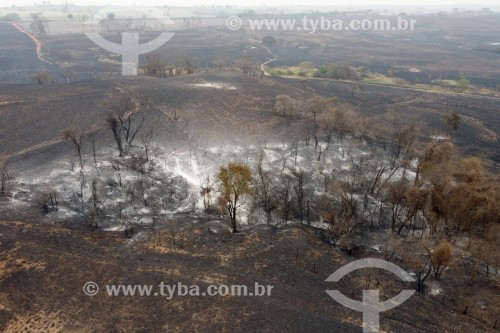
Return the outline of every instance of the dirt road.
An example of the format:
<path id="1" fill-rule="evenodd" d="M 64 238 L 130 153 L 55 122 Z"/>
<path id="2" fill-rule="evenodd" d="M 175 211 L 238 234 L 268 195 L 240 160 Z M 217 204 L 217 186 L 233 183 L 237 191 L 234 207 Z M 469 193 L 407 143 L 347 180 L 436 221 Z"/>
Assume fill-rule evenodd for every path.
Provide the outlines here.
<path id="1" fill-rule="evenodd" d="M 33 34 L 26 30 L 26 29 L 16 22 L 11 22 L 12 26 L 19 30 L 20 32 L 24 33 L 30 37 L 34 42 L 35 43 L 37 56 L 39 60 L 51 65 L 53 65 L 53 63 L 49 61 L 44 58 L 42 50 L 43 46 L 40 40 L 37 39 Z"/>

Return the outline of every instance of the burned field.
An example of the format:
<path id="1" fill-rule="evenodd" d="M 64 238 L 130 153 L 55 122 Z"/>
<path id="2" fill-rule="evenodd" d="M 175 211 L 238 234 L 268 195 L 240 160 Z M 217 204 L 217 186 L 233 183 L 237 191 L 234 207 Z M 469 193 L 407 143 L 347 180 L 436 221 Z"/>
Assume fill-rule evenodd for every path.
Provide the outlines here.
<path id="1" fill-rule="evenodd" d="M 224 230 L 223 223 L 196 218 L 185 223 L 180 222 L 175 232 L 160 232 L 156 241 L 139 241 L 129 244 L 117 233 L 98 233 L 93 235 L 72 231 L 62 227 L 16 222 L 0 222 L 3 232 L 0 238 L 3 254 L 0 288 L 11 292 L 0 294 L 0 328 L 5 332 L 19 332 L 27 329 L 34 332 L 81 332 L 91 330 L 95 332 L 154 332 L 167 330 L 174 332 L 196 331 L 223 332 L 244 331 L 248 332 L 273 331 L 302 332 L 306 330 L 325 331 L 360 332 L 361 315 L 332 302 L 323 290 L 336 288 L 335 284 L 324 282 L 324 277 L 351 260 L 316 238 L 315 230 L 305 227 L 289 227 L 278 231 L 266 226 L 254 227 L 245 235 L 234 236 Z M 476 320 L 442 306 L 439 301 L 417 295 L 404 305 L 382 315 L 380 328 L 385 332 L 448 332 L 467 333 L 484 332 Z M 161 297 L 141 297 L 107 296 L 104 283 L 170 284 L 199 285 L 204 287 L 214 283 L 238 284 L 252 286 L 256 280 L 262 285 L 274 285 L 272 297 Z M 366 276 L 358 274 L 347 283 L 340 283 L 341 292 L 357 298 L 366 281 Z M 397 293 L 401 284 L 388 274 L 380 274 L 379 278 L 388 298 Z M 89 280 L 101 284 L 101 292 L 95 297 L 85 296 L 80 289 Z M 422 309 L 429 311 L 440 320 L 433 320 Z M 39 244 L 46 244 L 42 250 Z"/>
<path id="2" fill-rule="evenodd" d="M 96 82 L 76 83 L 62 86 L 50 85 L 35 87 L 4 88 L 0 107 L 0 111 L 5 120 L 1 125 L 3 134 L 1 152 L 5 154 L 17 154 L 22 150 L 59 139 L 63 130 L 75 127 L 87 127 L 94 131 L 104 127 L 106 113 L 103 103 L 107 97 L 124 84 L 139 91 L 153 100 L 164 110 L 154 115 L 164 123 L 169 123 L 168 115 L 176 110 L 197 137 L 207 141 L 228 138 L 238 140 L 238 133 L 245 133 L 245 139 L 253 137 L 263 142 L 271 140 L 291 139 L 300 135 L 291 125 L 289 133 L 283 132 L 287 127 L 281 118 L 277 117 L 274 111 L 274 97 L 286 93 L 297 96 L 311 97 L 314 93 L 327 97 L 337 97 L 339 101 L 351 104 L 362 114 L 383 126 L 388 126 L 390 115 L 397 114 L 411 121 L 418 121 L 423 129 L 421 138 L 425 140 L 435 136 L 450 136 L 450 130 L 442 117 L 456 111 L 462 118 L 462 123 L 455 136 L 456 143 L 470 154 L 481 151 L 480 155 L 493 161 L 492 168 L 498 168 L 500 153 L 498 146 L 498 134 L 500 130 L 499 98 L 493 97 L 456 94 L 443 94 L 396 87 L 365 85 L 362 91 L 352 91 L 357 85 L 353 83 L 311 80 L 305 84 L 299 80 L 268 77 L 262 80 L 235 72 L 203 74 L 166 79 L 144 78 L 133 80 L 108 80 Z M 207 82 L 215 82 L 221 86 L 203 86 Z M 219 131 L 226 134 L 221 136 Z"/>
<path id="3" fill-rule="evenodd" d="M 418 122 L 422 129 L 422 139 L 439 136 L 450 136 L 450 130 L 443 117 L 455 112 L 462 117 L 461 127 L 455 134 L 455 141 L 467 154 L 476 155 L 481 151 L 479 155 L 494 162 L 492 167 L 496 170 L 500 161 L 500 151 L 498 147 L 500 126 L 500 97 L 477 96 L 451 93 L 447 94 L 422 91 L 417 89 L 370 85 L 364 85 L 362 91 L 355 90 L 358 85 L 350 83 L 330 82 L 309 82 L 310 86 L 323 95 L 336 96 L 356 106 L 362 114 L 384 127 L 390 122 L 390 115 L 397 114 L 408 120 Z"/>
<path id="4" fill-rule="evenodd" d="M 499 313 L 498 284 L 498 185 L 500 98 L 494 89 L 499 82 L 495 71 L 499 62 L 492 28 L 500 23 L 485 17 L 461 22 L 454 18 L 418 17 L 422 29 L 403 33 L 319 33 L 228 31 L 219 19 L 216 25 L 177 29 L 174 39 L 153 53 L 140 57 L 139 77 L 122 77 L 120 56 L 96 47 L 82 34 L 48 34 L 37 37 L 51 66 L 37 58 L 32 39 L 7 25 L 0 25 L 0 31 L 13 40 L 21 36 L 12 56 L 0 59 L 5 76 L 17 57 L 29 67 L 23 84 L 6 77 L 0 89 L 0 251 L 0 330 L 7 332 L 230 332 L 325 331 L 360 332 L 362 325 L 361 314 L 332 301 L 324 290 L 335 288 L 324 280 L 337 269 L 356 259 L 372 257 L 390 261 L 406 269 L 416 281 L 406 286 L 393 275 L 376 270 L 360 271 L 336 286 L 347 296 L 360 300 L 362 289 L 379 289 L 385 301 L 406 287 L 419 291 L 407 303 L 381 315 L 381 332 L 494 332 Z M 273 297 L 128 297 L 106 295 L 105 283 L 155 285 L 161 282 L 172 284 L 273 284 Z M 363 65 L 372 74 L 380 74 L 380 82 L 293 75 L 271 75 L 272 66 L 294 66 L 306 60 L 315 67 L 349 62 L 353 72 Z M 463 73 L 470 84 L 489 88 L 477 93 L 387 83 L 388 71 L 391 78 L 414 82 L 454 81 Z M 228 193 L 227 172 L 240 171 L 241 194 Z M 82 286 L 90 280 L 101 284 L 100 294 L 92 298 L 82 293 Z M 45 72 L 52 80 L 29 84 L 32 73 Z M 270 46 L 262 41 L 270 34 L 276 41 Z M 119 41 L 120 34 L 106 34 L 110 40 Z"/>
<path id="5" fill-rule="evenodd" d="M 35 46 L 33 41 L 26 34 L 22 33 L 9 23 L 0 23 L 0 84 L 31 84 L 31 78 L 36 72 L 45 71 L 57 72 L 57 67 L 50 65 L 39 60 L 35 51 Z"/>

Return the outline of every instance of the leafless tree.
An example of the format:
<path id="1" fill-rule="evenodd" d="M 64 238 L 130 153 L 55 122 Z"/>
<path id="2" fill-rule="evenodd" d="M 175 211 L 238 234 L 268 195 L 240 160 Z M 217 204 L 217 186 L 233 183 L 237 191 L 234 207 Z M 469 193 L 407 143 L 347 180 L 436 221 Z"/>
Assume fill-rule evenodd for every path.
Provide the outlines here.
<path id="1" fill-rule="evenodd" d="M 83 154 L 82 149 L 84 138 L 84 132 L 82 131 L 79 132 L 74 130 L 65 130 L 63 133 L 63 139 L 71 143 L 74 147 L 77 153 L 79 160 L 80 168 L 82 171 L 84 166 L 83 159 Z"/>
<path id="2" fill-rule="evenodd" d="M 58 208 L 59 203 L 58 199 L 59 195 L 58 191 L 52 186 L 49 186 L 38 193 L 38 200 L 45 214 L 52 212 L 58 211 L 59 207 Z"/>
<path id="3" fill-rule="evenodd" d="M 315 120 L 313 120 L 313 121 L 309 123 L 309 130 L 311 134 L 311 136 L 314 140 L 314 148 L 315 150 L 319 148 L 318 147 L 320 142 L 320 127 L 319 123 Z"/>
<path id="4" fill-rule="evenodd" d="M 229 58 L 230 60 L 229 54 L 225 53 L 222 53 L 215 56 L 212 61 L 212 65 L 214 66 L 216 70 L 223 70 L 229 63 Z"/>
<path id="5" fill-rule="evenodd" d="M 290 179 L 292 186 L 293 191 L 295 195 L 297 217 L 298 217 L 301 223 L 305 220 L 309 218 L 308 210 L 309 196 L 309 189 L 308 189 L 310 174 L 306 171 L 300 168 L 297 170 L 292 170 Z"/>
<path id="6" fill-rule="evenodd" d="M 208 175 L 201 177 L 200 184 L 200 194 L 203 198 L 203 202 L 205 211 L 210 211 L 212 206 L 212 196 L 214 189 L 214 182 L 210 179 L 210 175 L 208 173 Z"/>
<path id="7" fill-rule="evenodd" d="M 389 170 L 389 168 L 384 161 L 377 157 L 375 161 L 371 160 L 369 164 L 371 168 L 371 174 L 373 175 L 373 179 L 372 184 L 370 190 L 370 194 L 373 195 L 378 183 L 382 180 L 384 174 Z"/>
<path id="8" fill-rule="evenodd" d="M 321 165 L 320 168 L 319 172 L 322 177 L 323 177 L 324 191 L 325 193 L 328 192 L 328 188 L 332 177 L 332 173 L 335 171 L 330 172 L 329 173 L 323 165 Z"/>
<path id="9" fill-rule="evenodd" d="M 94 162 L 94 166 L 96 170 L 98 177 L 99 175 L 99 170 L 97 162 L 96 150 L 96 146 L 95 139 L 94 135 L 90 135 L 90 140 L 92 149 L 92 153 Z"/>
<path id="10" fill-rule="evenodd" d="M 121 130 L 119 126 L 119 122 L 114 116 L 110 115 L 107 118 L 107 122 L 108 126 L 112 132 L 119 151 L 119 156 L 122 157 L 124 156 L 124 151 L 122 139 Z"/>
<path id="11" fill-rule="evenodd" d="M 259 160 L 257 166 L 257 177 L 255 181 L 255 188 L 257 203 L 261 209 L 265 212 L 267 224 L 272 224 L 272 213 L 277 207 L 275 195 L 275 185 L 273 181 L 270 173 L 265 171 L 263 167 L 263 162 L 264 156 L 262 152 L 259 156 Z"/>
<path id="12" fill-rule="evenodd" d="M 175 75 L 188 74 L 192 74 L 196 72 L 197 68 L 197 59 L 190 54 L 186 52 L 177 52 L 172 53 L 171 59 L 172 57 L 172 62 L 175 68 Z"/>
<path id="13" fill-rule="evenodd" d="M 280 178 L 279 185 L 277 189 L 278 209 L 280 213 L 282 220 L 285 226 L 291 217 L 292 207 L 293 206 L 292 199 L 292 184 L 290 179 L 291 178 L 283 174 L 282 174 Z"/>
<path id="14" fill-rule="evenodd" d="M 153 76 L 157 77 L 162 78 L 173 75 L 172 70 L 172 66 L 168 64 L 166 60 L 159 54 L 149 54 L 145 56 L 146 63 L 142 66 L 141 66 L 143 70 L 145 75 Z"/>
<path id="15" fill-rule="evenodd" d="M 240 69 L 243 73 L 251 75 L 252 74 L 259 68 L 255 59 L 247 56 L 236 60 L 235 65 L 238 69 Z"/>
<path id="16" fill-rule="evenodd" d="M 112 160 L 111 165 L 117 176 L 119 185 L 121 187 L 123 187 L 122 180 L 121 172 L 121 168 L 119 162 L 117 161 L 113 161 Z"/>
<path id="17" fill-rule="evenodd" d="M 1 195 L 5 195 L 8 193 L 9 183 L 11 179 L 10 172 L 9 174 L 8 166 L 6 161 L 0 159 L 0 197 Z"/>
<path id="18" fill-rule="evenodd" d="M 84 171 L 83 150 L 82 152 L 84 137 L 84 132 L 82 131 L 78 132 L 73 130 L 67 130 L 63 132 L 63 138 L 74 146 L 77 153 L 79 159 L 80 171 L 79 179 L 80 189 L 81 209 L 82 213 L 85 212 L 84 201 L 84 197 L 85 177 Z"/>
<path id="19" fill-rule="evenodd" d="M 324 144 L 318 144 L 317 147 L 317 155 L 318 153 L 317 161 L 319 162 L 321 161 L 321 157 L 324 156 L 324 152 L 328 150 L 328 144 L 322 145 Z"/>
<path id="20" fill-rule="evenodd" d="M 151 127 L 148 131 L 141 135 L 141 139 L 142 143 L 145 153 L 146 158 L 146 162 L 150 162 L 152 143 L 153 145 L 154 131 Z"/>
<path id="21" fill-rule="evenodd" d="M 186 53 L 184 57 L 184 61 L 187 74 L 192 74 L 196 72 L 197 70 L 197 59 L 190 54 Z"/>
<path id="22" fill-rule="evenodd" d="M 432 272 L 432 266 L 429 259 L 428 253 L 418 253 L 412 252 L 414 253 L 405 253 L 405 260 L 410 270 L 414 273 L 417 280 L 416 283 L 416 290 L 421 293 L 424 293 L 425 289 L 425 282 Z"/>
<path id="23" fill-rule="evenodd" d="M 141 98 L 134 91 L 124 91 L 107 100 L 105 104 L 110 111 L 110 113 L 107 119 L 108 126 L 113 133 L 121 157 L 126 153 L 127 153 L 134 140 L 143 127 L 151 106 Z"/>
<path id="24" fill-rule="evenodd" d="M 396 163 L 396 160 L 401 157 L 405 159 L 409 160 L 414 157 L 417 140 L 418 127 L 415 122 L 403 123 L 399 116 L 394 115 L 392 119 L 392 124 L 393 130 L 391 138 L 391 144 L 392 150 L 391 163 L 393 167 Z"/>
<path id="25" fill-rule="evenodd" d="M 95 213 L 96 216 L 102 215 L 104 210 L 102 204 L 102 203 L 99 198 L 99 196 L 97 184 L 97 180 L 95 179 L 91 182 L 90 186 L 91 194 L 91 203 L 92 207 L 91 211 Z"/>

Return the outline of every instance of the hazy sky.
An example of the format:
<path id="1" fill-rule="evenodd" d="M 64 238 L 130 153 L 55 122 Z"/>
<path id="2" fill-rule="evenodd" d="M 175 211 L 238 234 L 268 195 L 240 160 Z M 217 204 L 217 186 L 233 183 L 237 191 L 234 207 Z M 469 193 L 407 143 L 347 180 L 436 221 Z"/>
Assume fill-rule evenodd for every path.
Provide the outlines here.
<path id="1" fill-rule="evenodd" d="M 68 0 L 68 3 L 73 3 L 79 5 L 135 5 L 133 4 L 148 6 L 168 5 L 175 6 L 200 5 L 230 5 L 251 6 L 265 5 L 269 6 L 284 5 L 323 6 L 340 6 L 344 7 L 349 6 L 361 6 L 366 7 L 372 5 L 392 5 L 417 7 L 434 6 L 459 7 L 465 5 L 476 7 L 497 7 L 500 5 L 499 0 L 482 0 L 478 1 L 470 0 L 423 0 L 419 1 L 411 0 L 306 0 L 257 0 L 253 1 L 243 0 L 185 0 L 179 1 L 157 0 L 120 0 L 116 1 L 108 0 Z M 1 0 L 0 6 L 8 6 L 12 4 L 23 6 L 27 5 L 40 4 L 45 1 L 50 0 Z M 65 0 L 51 0 L 50 2 L 55 4 L 65 2 Z"/>

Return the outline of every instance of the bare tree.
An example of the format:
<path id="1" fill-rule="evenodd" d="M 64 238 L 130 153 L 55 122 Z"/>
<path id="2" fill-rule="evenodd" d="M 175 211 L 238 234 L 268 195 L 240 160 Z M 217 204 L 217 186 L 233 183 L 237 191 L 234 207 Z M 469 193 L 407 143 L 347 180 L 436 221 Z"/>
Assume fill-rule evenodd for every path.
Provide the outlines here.
<path id="1" fill-rule="evenodd" d="M 161 55 L 157 54 L 149 54 L 145 56 L 146 63 L 142 67 L 145 75 L 153 76 L 157 77 L 162 78 L 173 75 L 171 71 L 172 66 L 171 66 L 165 61 Z"/>
<path id="2" fill-rule="evenodd" d="M 99 175 L 99 171 L 97 161 L 96 152 L 96 148 L 95 139 L 94 135 L 91 135 L 90 138 L 92 150 L 92 153 L 94 162 L 94 166 L 96 170 L 98 177 Z"/>
<path id="3" fill-rule="evenodd" d="M 141 139 L 143 147 L 145 152 L 146 158 L 146 162 L 150 162 L 152 144 L 153 144 L 154 131 L 152 128 L 147 131 L 147 132 L 142 135 L 141 134 Z"/>
<path id="4" fill-rule="evenodd" d="M 200 181 L 200 194 L 203 198 L 203 202 L 205 211 L 210 211 L 212 206 L 212 194 L 214 189 L 214 185 L 210 178 L 210 175 L 205 175 Z"/>
<path id="5" fill-rule="evenodd" d="M 414 273 L 417 279 L 416 286 L 416 290 L 421 293 L 424 293 L 425 289 L 425 283 L 432 271 L 432 266 L 429 261 L 427 256 L 419 254 L 419 255 L 412 254 L 408 254 L 407 263 L 409 267 Z"/>
<path id="6" fill-rule="evenodd" d="M 101 199 L 100 201 L 99 196 L 97 184 L 97 180 L 95 179 L 91 182 L 90 186 L 91 194 L 91 204 L 92 206 L 91 211 L 97 216 L 102 215 L 104 210 L 102 204 Z"/>
<path id="7" fill-rule="evenodd" d="M 78 132 L 71 130 L 67 130 L 63 132 L 63 138 L 68 141 L 74 146 L 77 153 L 79 159 L 80 169 L 80 175 L 79 179 L 80 189 L 81 209 L 82 212 L 85 212 L 84 199 L 85 178 L 84 169 L 84 165 L 82 147 L 83 145 L 84 135 L 83 131 Z"/>
<path id="8" fill-rule="evenodd" d="M 277 194 L 278 210 L 281 216 L 283 222 L 285 226 L 290 219 L 293 205 L 292 202 L 293 198 L 292 197 L 292 184 L 290 178 L 286 174 L 282 174 L 276 190 Z"/>
<path id="9" fill-rule="evenodd" d="M 190 54 L 188 53 L 187 52 L 184 56 L 184 61 L 187 74 L 192 74 L 196 72 L 197 70 L 197 59 Z"/>
<path id="10" fill-rule="evenodd" d="M 113 133 L 121 157 L 126 153 L 127 153 L 134 140 L 143 127 L 149 111 L 150 109 L 150 105 L 144 101 L 133 91 L 123 91 L 113 98 L 108 99 L 105 104 L 110 111 L 110 113 L 107 119 L 108 126 Z"/>
<path id="11" fill-rule="evenodd" d="M 392 153 L 391 162 L 394 168 L 397 159 L 401 157 L 405 159 L 409 160 L 414 157 L 417 141 L 418 135 L 418 127 L 415 122 L 405 123 L 402 122 L 399 116 L 394 115 L 392 120 L 392 124 L 393 130 L 391 140 Z"/>
<path id="12" fill-rule="evenodd" d="M 114 116 L 110 115 L 109 115 L 107 119 L 107 123 L 109 128 L 112 132 L 119 152 L 119 157 L 123 157 L 124 155 L 124 151 L 121 133 L 121 130 L 119 126 L 119 122 Z"/>
<path id="13" fill-rule="evenodd" d="M 121 168 L 119 162 L 115 161 L 113 161 L 112 160 L 111 165 L 117 176 L 119 185 L 121 187 L 123 187 L 122 181 Z"/>
<path id="14" fill-rule="evenodd" d="M 10 179 L 11 181 L 11 177 L 9 173 L 7 162 L 0 159 L 0 196 L 2 195 L 6 195 L 8 192 L 9 184 Z"/>
<path id="15" fill-rule="evenodd" d="M 378 183 L 382 180 L 383 175 L 389 170 L 389 167 L 382 161 L 378 158 L 377 159 L 374 163 L 370 163 L 371 169 L 372 167 L 373 180 L 372 185 L 370 189 L 370 194 L 372 194 L 373 195 Z"/>
<path id="16" fill-rule="evenodd" d="M 475 283 L 476 279 L 481 267 L 482 266 L 486 276 L 493 274 L 493 276 L 497 276 L 498 272 L 498 268 L 500 268 L 500 254 L 498 250 L 499 242 L 499 235 L 498 231 L 499 227 L 497 226 L 489 236 L 485 238 L 476 238 L 470 239 L 468 248 L 470 248 L 471 258 L 474 265 L 469 281 L 469 285 Z"/>
<path id="17" fill-rule="evenodd" d="M 258 165 L 257 166 L 258 176 L 255 182 L 255 187 L 257 202 L 260 208 L 265 212 L 267 224 L 271 224 L 272 220 L 272 213 L 277 207 L 275 200 L 275 187 L 272 180 L 271 176 L 268 172 L 264 171 L 263 165 L 263 161 L 264 157 L 262 152 L 259 157 Z"/>
<path id="18" fill-rule="evenodd" d="M 295 195 L 297 215 L 301 223 L 308 217 L 307 211 L 308 201 L 308 191 L 307 187 L 310 177 L 309 173 L 301 169 L 296 170 L 292 170 L 291 178 L 291 182 L 293 190 Z"/>
<path id="19" fill-rule="evenodd" d="M 38 200 L 45 214 L 52 212 L 58 211 L 59 207 L 58 206 L 59 202 L 58 201 L 59 194 L 58 192 L 54 187 L 50 186 L 42 190 L 38 195 Z"/>
<path id="20" fill-rule="evenodd" d="M 257 70 L 258 66 L 256 60 L 253 58 L 248 56 L 236 60 L 235 65 L 236 67 L 246 74 L 252 74 Z"/>
<path id="21" fill-rule="evenodd" d="M 220 71 L 224 69 L 229 63 L 229 58 L 230 60 L 229 54 L 225 53 L 223 53 L 215 56 L 212 61 L 212 65 L 216 68 L 215 69 Z"/>
<path id="22" fill-rule="evenodd" d="M 80 169 L 83 170 L 83 166 L 84 166 L 83 162 L 82 147 L 84 139 L 84 135 L 83 131 L 79 132 L 78 132 L 74 130 L 65 130 L 63 133 L 63 138 L 74 146 L 77 153 L 79 159 Z"/>

